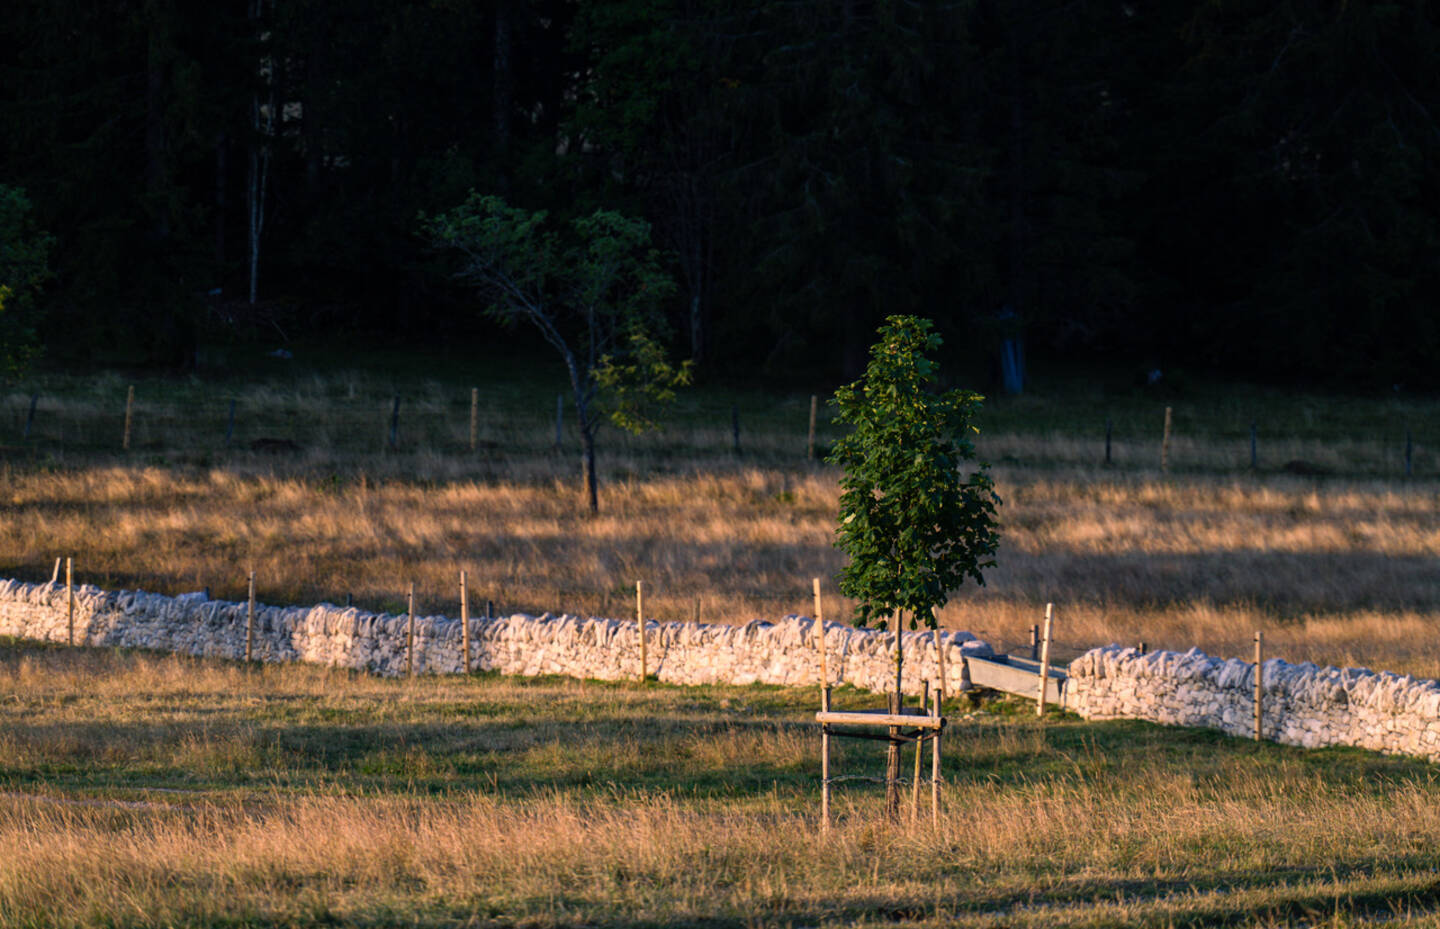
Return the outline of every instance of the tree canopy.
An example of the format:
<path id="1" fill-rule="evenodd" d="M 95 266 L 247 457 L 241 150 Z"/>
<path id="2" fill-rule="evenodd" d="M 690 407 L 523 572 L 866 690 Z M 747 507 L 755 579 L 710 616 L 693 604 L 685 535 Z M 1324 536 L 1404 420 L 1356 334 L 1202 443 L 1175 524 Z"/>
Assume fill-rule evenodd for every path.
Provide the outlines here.
<path id="1" fill-rule="evenodd" d="M 393 0 L 221 0 L 215 3 L 17 0 L 1 5 L 0 182 L 27 192 L 36 226 L 55 234 L 51 279 L 35 307 L 49 314 L 52 353 L 103 361 L 179 363 L 201 342 L 284 337 L 464 337 L 480 331 L 465 294 L 414 231 L 414 215 L 448 210 L 472 188 L 547 212 L 561 225 L 604 209 L 647 222 L 677 291 L 663 306 L 674 348 L 701 362 L 856 376 L 875 325 L 893 312 L 932 316 L 953 362 L 984 378 L 1001 334 L 1023 333 L 1032 357 L 1121 359 L 1138 366 L 1194 364 L 1244 372 L 1438 386 L 1440 245 L 1440 24 L 1435 3 L 1363 4 L 1294 0 L 1214 5 L 1012 0 L 500 0 L 487 4 Z"/>

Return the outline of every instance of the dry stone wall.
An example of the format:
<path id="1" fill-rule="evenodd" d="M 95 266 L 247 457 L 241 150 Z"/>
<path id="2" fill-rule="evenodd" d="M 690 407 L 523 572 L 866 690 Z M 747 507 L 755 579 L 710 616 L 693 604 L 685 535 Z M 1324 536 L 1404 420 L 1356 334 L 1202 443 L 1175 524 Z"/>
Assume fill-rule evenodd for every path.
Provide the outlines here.
<path id="1" fill-rule="evenodd" d="M 804 685 L 819 683 L 820 661 L 813 621 L 794 615 L 775 623 L 757 620 L 740 625 L 646 622 L 649 672 L 666 682 Z M 107 591 L 84 585 L 76 589 L 76 642 L 82 644 L 140 648 L 230 659 L 244 658 L 247 605 L 206 599 L 200 593 L 171 597 L 139 591 Z M 516 616 L 471 620 L 472 660 L 474 668 L 523 675 L 553 674 L 602 679 L 636 678 L 639 673 L 638 625 L 634 622 L 567 616 Z M 264 662 L 303 661 L 388 675 L 406 673 L 407 617 L 321 604 L 310 607 L 256 606 L 253 657 Z M 893 687 L 894 635 L 826 622 L 827 660 L 832 680 L 878 693 Z M 0 634 L 53 642 L 67 642 L 67 603 L 64 585 L 0 581 Z M 462 669 L 460 620 L 440 616 L 415 617 L 415 673 L 456 673 Z M 926 632 L 904 634 L 906 692 L 914 693 L 936 676 L 935 637 Z M 950 690 L 960 688 L 964 655 L 992 656 L 990 646 L 963 632 L 942 634 Z"/>
<path id="2" fill-rule="evenodd" d="M 1280 743 L 1308 747 L 1345 745 L 1440 760 L 1440 682 L 1360 668 L 1321 667 L 1311 663 L 1291 664 L 1278 658 L 1262 662 L 1262 735 Z M 1251 737 L 1254 731 L 1254 664 L 1236 659 L 1217 659 L 1195 649 L 1183 653 L 1160 651 L 1145 653 L 1114 645 L 1088 652 L 1070 664 L 1065 704 L 1088 719 L 1137 718 L 1166 724 L 1214 728 L 1236 736 Z"/>

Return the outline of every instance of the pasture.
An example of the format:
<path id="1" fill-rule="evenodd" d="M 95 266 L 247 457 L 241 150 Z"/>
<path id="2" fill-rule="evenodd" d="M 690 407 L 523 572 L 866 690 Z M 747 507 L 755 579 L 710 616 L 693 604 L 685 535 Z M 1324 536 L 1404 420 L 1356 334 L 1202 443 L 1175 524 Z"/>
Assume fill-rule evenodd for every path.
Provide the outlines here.
<path id="1" fill-rule="evenodd" d="M 958 719 L 945 741 L 946 805 L 939 827 L 888 824 L 874 786 L 838 790 L 842 823 L 827 837 L 815 825 L 819 777 L 814 692 L 748 687 L 690 689 L 483 676 L 389 681 L 306 667 L 253 668 L 135 653 L 59 649 L 9 641 L 0 651 L 0 925 L 287 925 L 1297 925 L 1432 921 L 1440 910 L 1440 784 L 1431 765 L 1348 750 L 1310 752 L 1134 723 L 1084 723 L 1005 702 L 947 707 Z M 806 458 L 809 393 L 708 386 L 683 397 L 672 426 L 658 436 L 601 438 L 601 514 L 583 513 L 574 450 L 554 451 L 554 380 L 535 376 L 482 380 L 476 448 L 469 447 L 470 385 L 458 375 L 276 373 L 257 383 L 179 379 L 139 381 L 132 448 L 119 449 L 126 381 L 50 374 L 2 400 L 0 574 L 48 580 L 56 556 L 74 554 L 78 581 L 240 599 L 252 565 L 266 603 L 344 602 L 396 611 L 414 581 L 422 610 L 454 614 L 457 571 L 500 610 L 628 616 L 639 578 L 653 618 L 730 622 L 809 611 L 809 577 L 831 577 L 841 564 L 831 544 L 839 474 Z M 1258 627 L 1272 656 L 1440 676 L 1434 629 L 1440 606 L 1440 504 L 1433 402 L 1388 396 L 1341 399 L 1216 386 L 1163 397 L 1076 380 L 989 405 L 977 447 L 994 466 L 1004 529 L 998 567 L 946 607 L 941 622 L 1013 649 L 1054 600 L 1061 661 L 1108 641 L 1244 656 Z M 880 773 L 882 749 L 846 744 L 841 769 Z M 1176 410 L 1169 474 L 1158 469 L 1163 406 Z M 292 452 L 251 451 L 262 436 L 294 441 Z M 1249 422 L 1258 422 L 1260 468 L 1249 469 Z M 394 395 L 402 395 L 398 443 L 389 444 Z M 1413 477 L 1403 476 L 1405 431 L 1413 433 Z M 1324 474 L 1289 474 L 1282 465 L 1298 458 Z M 849 612 L 829 583 L 826 616 Z M 1106 420 L 1114 431 L 1111 465 L 1103 464 Z M 822 412 L 816 443 L 835 437 Z"/>

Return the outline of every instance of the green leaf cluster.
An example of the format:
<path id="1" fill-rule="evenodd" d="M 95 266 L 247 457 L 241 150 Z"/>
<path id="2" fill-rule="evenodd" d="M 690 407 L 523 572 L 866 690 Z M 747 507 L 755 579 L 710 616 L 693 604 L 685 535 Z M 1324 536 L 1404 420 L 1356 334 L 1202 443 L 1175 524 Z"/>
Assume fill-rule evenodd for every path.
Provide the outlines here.
<path id="1" fill-rule="evenodd" d="M 608 401 L 608 419 L 617 426 L 634 435 L 659 428 L 658 416 L 674 403 L 677 388 L 690 385 L 693 375 L 693 361 L 687 360 L 675 365 L 670 361 L 664 346 L 639 327 L 629 331 L 627 351 L 623 354 L 608 354 L 602 357 L 592 376 Z"/>
<path id="2" fill-rule="evenodd" d="M 984 464 L 966 474 L 966 464 L 975 458 L 972 422 L 983 398 L 972 391 L 935 392 L 938 366 L 931 356 L 943 342 L 930 321 L 912 316 L 889 316 L 882 326 L 863 378 L 835 392 L 836 421 L 853 428 L 835 446 L 828 460 L 844 467 L 836 544 L 849 558 L 840 575 L 840 592 L 858 602 L 856 619 L 862 626 L 874 621 L 882 630 L 908 612 L 911 629 L 920 621 L 934 629 L 934 612 L 968 579 L 984 585 L 983 570 L 993 566 L 1000 535 L 995 512 L 1000 502 Z"/>

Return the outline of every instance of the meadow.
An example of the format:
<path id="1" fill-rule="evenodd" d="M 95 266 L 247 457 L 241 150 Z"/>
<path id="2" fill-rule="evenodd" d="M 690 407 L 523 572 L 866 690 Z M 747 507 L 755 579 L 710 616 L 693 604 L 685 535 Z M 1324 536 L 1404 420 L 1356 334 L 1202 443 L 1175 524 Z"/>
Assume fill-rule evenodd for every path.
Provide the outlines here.
<path id="1" fill-rule="evenodd" d="M 815 693 L 759 687 L 690 689 L 483 676 L 391 682 L 316 668 L 252 668 L 136 653 L 60 649 L 14 642 L 0 646 L 0 850 L 0 925 L 980 925 L 1344 925 L 1373 919 L 1433 925 L 1440 910 L 1440 788 L 1431 765 L 1342 749 L 1311 752 L 1135 723 L 1083 723 L 1003 701 L 952 705 L 945 814 L 937 826 L 887 823 L 873 785 L 845 785 L 837 830 L 819 832 Z M 345 602 L 397 612 L 414 581 L 423 611 L 456 614 L 457 572 L 467 568 L 477 606 L 629 617 L 635 579 L 645 579 L 650 617 L 730 623 L 809 610 L 809 578 L 832 578 L 842 563 L 832 543 L 839 473 L 806 455 L 809 390 L 710 384 L 684 395 L 666 431 L 633 439 L 610 431 L 601 438 L 601 514 L 583 512 L 568 409 L 555 450 L 555 379 L 498 364 L 477 374 L 477 442 L 470 448 L 471 372 L 273 370 L 260 379 L 137 379 L 131 449 L 120 450 L 127 378 L 48 374 L 0 399 L 0 574 L 48 580 L 57 556 L 74 555 L 79 581 L 240 599 L 251 567 L 266 603 Z M 986 405 L 977 442 L 1002 497 L 1003 547 L 984 588 L 961 591 L 940 618 L 1005 648 L 1021 648 L 1048 601 L 1057 603 L 1058 659 L 1113 641 L 1244 656 L 1256 628 L 1279 657 L 1440 676 L 1434 633 L 1439 604 L 1440 488 L 1436 402 L 1390 392 L 1344 398 L 1211 383 L 1159 394 L 1076 375 Z M 844 771 L 879 774 L 884 751 L 865 743 L 844 748 Z M 1159 468 L 1164 406 L 1175 411 L 1168 473 Z M 826 616 L 843 619 L 850 608 L 827 579 Z M 822 408 L 816 436 L 820 455 L 838 433 Z M 280 452 L 251 449 L 257 438 L 293 442 Z M 1249 467 L 1250 422 L 1256 422 L 1258 469 Z"/>

